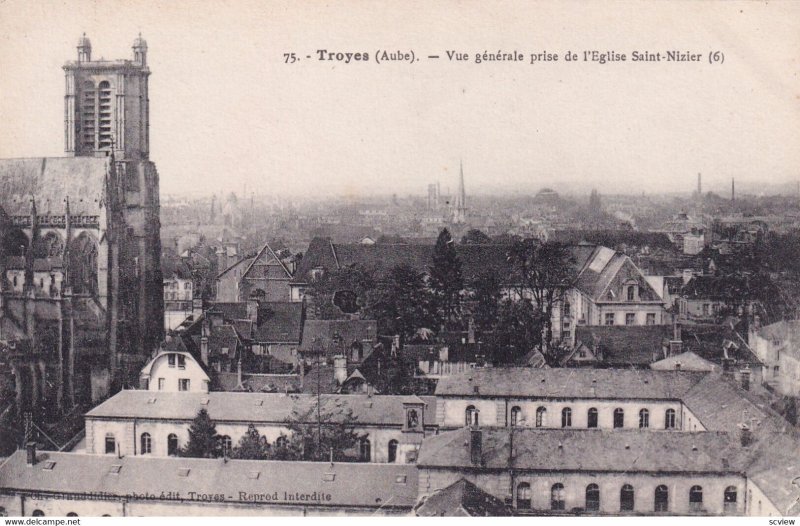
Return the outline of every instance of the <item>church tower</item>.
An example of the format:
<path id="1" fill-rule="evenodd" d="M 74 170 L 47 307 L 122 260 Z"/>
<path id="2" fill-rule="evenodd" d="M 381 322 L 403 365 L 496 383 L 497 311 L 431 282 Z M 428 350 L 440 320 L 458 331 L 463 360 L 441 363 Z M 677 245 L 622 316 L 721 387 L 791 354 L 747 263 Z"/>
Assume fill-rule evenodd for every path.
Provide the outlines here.
<path id="1" fill-rule="evenodd" d="M 67 155 L 103 157 L 110 154 L 113 147 L 116 159 L 137 160 L 147 160 L 149 155 L 149 114 L 148 81 L 150 71 L 147 65 L 147 42 L 139 35 L 133 42 L 133 60 L 92 60 L 92 44 L 85 34 L 79 40 L 77 48 L 77 60 L 68 62 L 63 67 L 66 77 L 65 112 L 65 150 Z"/>
<path id="2" fill-rule="evenodd" d="M 456 196 L 453 218 L 453 223 L 458 224 L 464 224 L 467 220 L 467 214 L 466 197 L 464 181 L 463 162 L 460 165 L 460 174 L 458 192 Z"/>

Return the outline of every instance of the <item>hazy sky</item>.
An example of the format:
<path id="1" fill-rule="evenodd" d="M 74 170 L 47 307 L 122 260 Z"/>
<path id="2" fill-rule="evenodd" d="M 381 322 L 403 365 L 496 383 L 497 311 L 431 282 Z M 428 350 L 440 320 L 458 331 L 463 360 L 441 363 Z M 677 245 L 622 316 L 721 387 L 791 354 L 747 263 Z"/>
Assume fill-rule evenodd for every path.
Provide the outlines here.
<path id="1" fill-rule="evenodd" d="M 697 172 L 703 173 L 704 190 L 729 188 L 731 176 L 741 185 L 800 180 L 800 2 L 541 3 L 423 2 L 67 1 L 0 0 L 0 157 L 63 156 L 63 62 L 76 58 L 75 44 L 83 31 L 91 38 L 94 58 L 131 58 L 131 43 L 140 30 L 148 43 L 151 75 L 151 157 L 158 165 L 163 193 L 229 190 L 281 194 L 425 193 L 426 183 L 440 180 L 443 187 L 455 187 L 459 161 L 463 159 L 468 191 L 534 191 L 545 185 L 564 191 L 641 192 L 694 189 Z M 662 52 L 672 49 L 702 53 L 700 63 L 630 63 L 632 50 Z M 629 63 L 564 63 L 565 51 L 606 50 L 628 54 Z M 317 49 L 370 53 L 369 63 L 318 62 Z M 414 50 L 420 62 L 375 64 L 375 50 Z M 526 61 L 474 64 L 475 52 L 524 52 Z M 530 52 L 559 53 L 559 62 L 529 65 Z M 470 62 L 448 62 L 446 50 L 469 52 Z M 708 53 L 715 49 L 725 53 L 725 64 L 708 65 Z M 294 51 L 302 60 L 287 66 L 282 53 Z"/>

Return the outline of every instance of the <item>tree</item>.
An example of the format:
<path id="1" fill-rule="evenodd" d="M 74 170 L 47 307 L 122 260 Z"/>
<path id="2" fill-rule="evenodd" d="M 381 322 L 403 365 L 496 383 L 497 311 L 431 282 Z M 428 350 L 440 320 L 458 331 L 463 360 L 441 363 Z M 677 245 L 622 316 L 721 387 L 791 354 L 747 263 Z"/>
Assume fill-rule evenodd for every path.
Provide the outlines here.
<path id="1" fill-rule="evenodd" d="M 522 298 L 517 300 L 505 299 L 499 303 L 496 323 L 493 330 L 487 337 L 490 343 L 488 347 L 493 354 L 490 358 L 494 362 L 505 364 L 513 363 L 535 348 L 541 346 L 543 329 L 543 316 L 530 300 Z"/>
<path id="2" fill-rule="evenodd" d="M 375 285 L 375 281 L 370 273 L 365 269 L 359 266 L 346 266 L 326 273 L 312 283 L 308 292 L 313 302 L 317 315 L 321 319 L 336 319 L 341 317 L 343 313 L 354 314 L 365 307 L 369 300 L 369 296 Z"/>
<path id="3" fill-rule="evenodd" d="M 438 310 L 444 323 L 452 321 L 453 317 L 459 313 L 460 307 L 461 293 L 464 287 L 462 275 L 462 264 L 456 252 L 455 245 L 449 232 L 445 227 L 438 236 L 433 253 L 433 264 L 429 270 L 430 285 L 435 297 Z"/>
<path id="4" fill-rule="evenodd" d="M 188 431 L 189 436 L 189 440 L 186 445 L 181 451 L 181 456 L 187 457 L 208 458 L 214 458 L 222 456 L 222 450 L 220 440 L 220 436 L 217 434 L 215 425 L 205 409 L 201 409 L 193 420 Z"/>
<path id="5" fill-rule="evenodd" d="M 477 328 L 482 332 L 491 331 L 496 328 L 502 297 L 502 283 L 495 273 L 487 273 L 474 279 L 471 286 L 472 292 L 471 298 L 472 302 L 472 316 Z"/>
<path id="6" fill-rule="evenodd" d="M 477 229 L 471 229 L 461 238 L 461 244 L 488 244 L 492 243 L 492 239 L 487 235 L 481 231 Z"/>
<path id="7" fill-rule="evenodd" d="M 379 334 L 399 334 L 404 340 L 412 338 L 419 329 L 430 329 L 438 326 L 438 319 L 432 295 L 425 285 L 424 274 L 405 264 L 401 264 L 390 270 L 385 279 L 377 287 L 375 294 L 375 302 L 369 310 L 369 314 L 378 322 Z"/>
<path id="8" fill-rule="evenodd" d="M 530 294 L 534 306 L 541 314 L 544 334 L 542 340 L 543 351 L 547 351 L 552 343 L 552 317 L 554 306 L 564 301 L 567 292 L 573 285 L 576 279 L 575 260 L 566 246 L 556 242 L 542 242 L 532 239 L 527 239 L 513 244 L 509 253 L 509 260 L 512 266 L 520 297 L 523 298 Z"/>
<path id="9" fill-rule="evenodd" d="M 358 434 L 355 430 L 356 419 L 350 409 L 345 413 L 334 414 L 328 411 L 318 412 L 319 407 L 315 406 L 302 412 L 295 411 L 286 421 L 286 426 L 290 432 L 289 436 L 284 435 L 280 445 L 275 448 L 275 458 L 289 460 L 322 461 L 330 460 L 344 462 L 354 461 L 358 460 L 358 455 L 354 454 L 360 443 L 367 436 Z"/>
<path id="10" fill-rule="evenodd" d="M 231 452 L 231 457 L 235 459 L 264 460 L 269 459 L 271 451 L 265 437 L 261 435 L 254 425 L 250 424 L 245 434 Z"/>

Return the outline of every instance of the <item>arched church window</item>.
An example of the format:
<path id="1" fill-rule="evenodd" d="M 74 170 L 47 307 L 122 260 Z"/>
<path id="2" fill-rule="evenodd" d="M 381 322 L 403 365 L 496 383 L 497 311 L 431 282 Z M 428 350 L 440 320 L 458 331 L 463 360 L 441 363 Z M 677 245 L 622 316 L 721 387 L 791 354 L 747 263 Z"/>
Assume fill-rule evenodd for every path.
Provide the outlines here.
<path id="1" fill-rule="evenodd" d="M 98 290 L 98 251 L 97 244 L 91 236 L 84 231 L 70 243 L 68 272 L 71 286 L 74 293 L 79 294 L 96 294 Z"/>
<path id="2" fill-rule="evenodd" d="M 64 244 L 62 237 L 56 232 L 49 232 L 40 238 L 36 244 L 34 252 L 34 257 L 38 258 L 59 257 L 63 254 Z"/>
<path id="3" fill-rule="evenodd" d="M 11 228 L 2 240 L 4 252 L 6 256 L 24 256 L 28 249 L 29 243 L 27 235 L 20 228 Z"/>

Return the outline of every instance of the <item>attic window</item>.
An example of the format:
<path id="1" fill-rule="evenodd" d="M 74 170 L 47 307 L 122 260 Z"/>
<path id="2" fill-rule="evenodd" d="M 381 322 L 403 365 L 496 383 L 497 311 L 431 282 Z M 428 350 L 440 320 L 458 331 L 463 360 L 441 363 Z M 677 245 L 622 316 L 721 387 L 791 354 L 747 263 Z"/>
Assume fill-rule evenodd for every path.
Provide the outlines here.
<path id="1" fill-rule="evenodd" d="M 407 480 L 407 476 L 405 475 L 398 475 L 395 480 L 396 483 L 399 484 L 406 484 Z"/>
<path id="2" fill-rule="evenodd" d="M 120 473 L 122 466 L 123 465 L 112 465 L 110 468 L 108 473 L 117 475 Z"/>
<path id="3" fill-rule="evenodd" d="M 201 401 L 201 405 L 208 405 L 210 400 L 207 398 L 203 398 Z"/>
<path id="4" fill-rule="evenodd" d="M 248 472 L 247 477 L 254 480 L 258 479 L 260 475 L 260 472 L 258 471 L 250 471 L 252 472 Z"/>
<path id="5" fill-rule="evenodd" d="M 190 472 L 190 468 L 182 468 L 178 470 L 178 476 L 181 477 L 188 477 L 188 476 Z"/>
<path id="6" fill-rule="evenodd" d="M 328 482 L 333 482 L 335 479 L 335 473 L 324 473 L 323 476 L 323 481 Z"/>
<path id="7" fill-rule="evenodd" d="M 44 470 L 51 471 L 53 470 L 56 463 L 55 461 L 46 461 L 43 465 L 42 469 Z"/>

